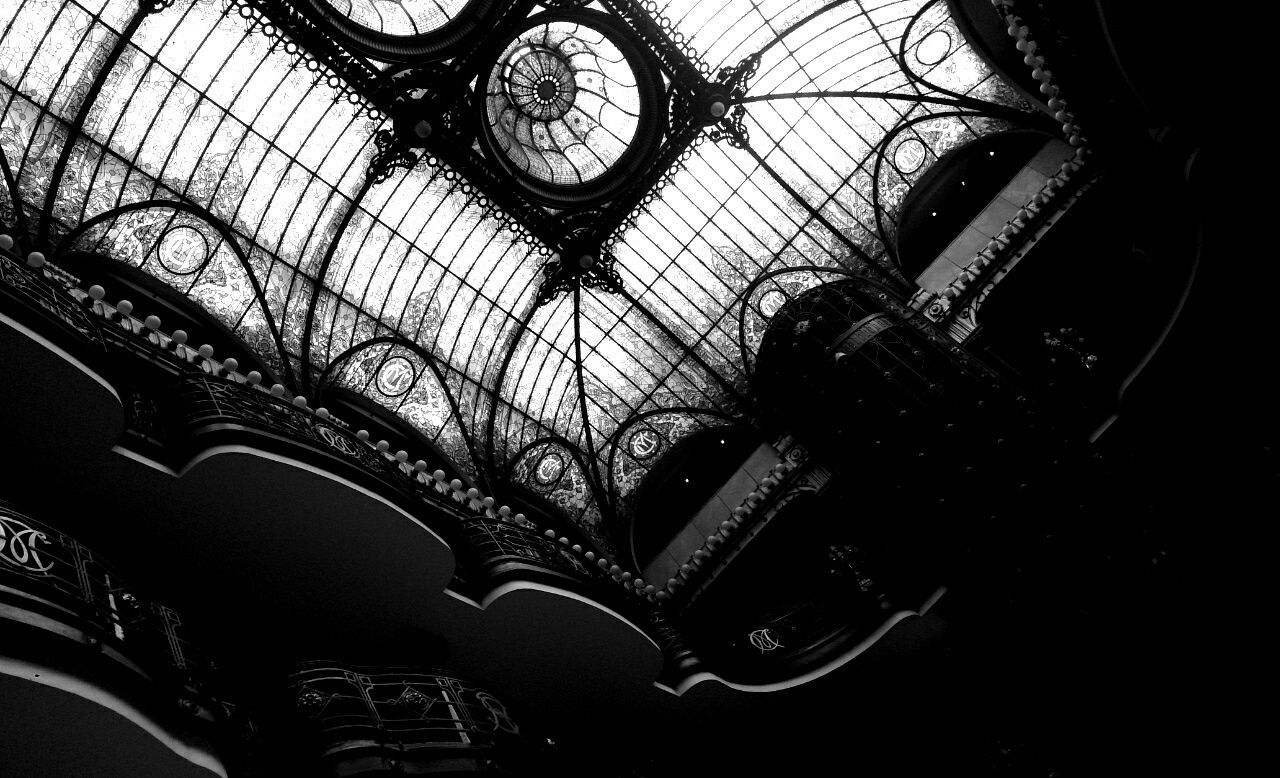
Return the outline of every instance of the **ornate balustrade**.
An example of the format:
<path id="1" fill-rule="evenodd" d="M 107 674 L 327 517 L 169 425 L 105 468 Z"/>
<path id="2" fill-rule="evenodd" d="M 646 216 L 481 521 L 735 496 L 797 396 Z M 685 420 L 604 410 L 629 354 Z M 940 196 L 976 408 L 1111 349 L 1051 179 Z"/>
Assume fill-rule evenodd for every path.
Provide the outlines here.
<path id="1" fill-rule="evenodd" d="M 182 616 L 171 608 L 138 595 L 96 553 L 67 534 L 31 518 L 7 503 L 0 502 L 0 600 L 14 607 L 9 616 L 35 625 L 54 622 L 68 626 L 88 645 L 143 676 L 157 680 L 170 689 L 183 709 L 201 718 L 212 719 L 214 708 L 203 692 L 212 665 L 184 635 Z M 34 619 L 23 618 L 22 613 L 34 614 Z"/>
<path id="2" fill-rule="evenodd" d="M 254 430 L 270 437 L 301 445 L 353 469 L 358 480 L 376 479 L 379 485 L 391 488 L 396 495 L 405 498 L 418 498 L 427 494 L 423 488 L 396 466 L 394 459 L 389 460 L 371 446 L 340 424 L 263 390 L 229 379 L 200 374 L 186 374 L 178 379 L 178 415 L 189 439 L 199 439 L 238 429 Z M 452 511 L 452 507 L 439 501 L 446 510 Z"/>
<path id="3" fill-rule="evenodd" d="M 97 323 L 61 285 L 49 281 L 40 269 L 44 265 L 41 257 L 34 265 L 22 261 L 0 242 L 0 296 L 7 297 L 20 304 L 16 309 L 33 313 L 56 327 L 60 332 L 86 348 L 91 353 L 102 353 L 106 348 Z"/>
<path id="4" fill-rule="evenodd" d="M 103 354 L 102 375 L 127 395 L 127 445 L 142 446 L 139 453 L 179 468 L 200 451 L 222 442 L 247 444 L 287 455 L 344 477 L 394 501 L 414 516 L 423 517 L 454 549 L 459 561 L 457 582 L 469 595 L 482 596 L 496 585 L 516 580 L 534 580 L 571 589 L 621 613 L 652 634 L 646 613 L 651 604 L 630 595 L 645 595 L 615 564 L 563 539 L 549 538 L 524 517 L 439 470 L 430 471 L 426 464 L 352 429 L 322 408 L 313 408 L 280 385 L 264 386 L 257 372 L 240 373 L 236 359 L 214 359 L 210 347 L 191 348 L 180 331 L 164 333 L 156 316 L 135 317 L 132 304 L 105 302 L 101 288 L 80 289 L 56 267 L 41 260 L 24 263 L 7 250 L 0 250 L 0 292 L 15 300 L 25 318 L 39 317 Z M 144 363 L 160 369 L 139 374 L 134 368 Z"/>
<path id="5" fill-rule="evenodd" d="M 342 763 L 344 773 L 383 769 L 413 771 L 438 769 L 457 771 L 482 770 L 519 757 L 526 744 L 519 727 L 500 700 L 487 691 L 465 681 L 439 673 L 408 670 L 362 668 L 328 663 L 307 663 L 289 679 L 297 711 L 321 741 L 325 761 Z"/>
<path id="6" fill-rule="evenodd" d="M 546 577 L 566 579 L 580 587 L 584 585 L 612 594 L 614 590 L 605 573 L 587 560 L 579 553 L 529 528 L 499 521 L 471 518 L 462 525 L 462 533 L 466 540 L 465 551 L 473 569 L 482 571 L 492 581 L 515 574 L 539 571 Z"/>
<path id="7" fill-rule="evenodd" d="M 474 587 L 484 578 L 486 584 L 533 575 L 556 584 L 570 584 L 576 589 L 612 599 L 622 599 L 622 591 L 611 582 L 607 573 L 578 550 L 543 535 L 526 522 L 524 526 L 494 510 L 483 498 L 440 483 L 438 479 L 378 448 L 334 421 L 261 390 L 230 379 L 192 374 L 179 377 L 179 415 L 188 435 L 197 440 L 247 428 L 290 443 L 294 448 L 300 445 L 329 460 L 339 462 L 360 480 L 373 479 L 417 516 L 426 505 L 437 520 L 429 523 L 456 548 L 466 582 Z"/>

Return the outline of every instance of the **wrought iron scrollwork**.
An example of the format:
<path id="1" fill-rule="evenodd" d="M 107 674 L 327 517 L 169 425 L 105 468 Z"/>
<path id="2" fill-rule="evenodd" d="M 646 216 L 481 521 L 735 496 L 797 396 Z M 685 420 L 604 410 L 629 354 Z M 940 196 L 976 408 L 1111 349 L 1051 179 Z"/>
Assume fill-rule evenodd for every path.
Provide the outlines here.
<path id="1" fill-rule="evenodd" d="M 589 288 L 619 294 L 623 289 L 622 279 L 616 268 L 616 259 L 610 254 L 606 252 L 593 259 L 591 264 L 585 268 L 567 256 L 551 260 L 542 268 L 543 278 L 536 300 L 536 305 L 541 307 L 563 292 L 571 291 L 579 285 Z"/>
<path id="2" fill-rule="evenodd" d="M 761 61 L 761 56 L 758 52 L 745 58 L 735 65 L 723 67 L 717 75 L 717 80 L 730 96 L 740 98 L 745 96 L 747 85 L 757 72 Z"/>
<path id="3" fill-rule="evenodd" d="M 34 596 L 57 604 L 70 620 L 65 623 L 82 633 L 90 646 L 108 644 L 165 683 L 170 683 L 197 711 L 210 702 L 201 692 L 211 664 L 185 636 L 182 618 L 176 611 L 159 603 L 138 598 L 122 582 L 121 577 L 90 549 L 65 533 L 45 525 L 6 504 L 0 502 L 0 576 L 9 590 Z M 199 694 L 197 698 L 189 697 L 193 690 Z"/>
<path id="4" fill-rule="evenodd" d="M 18 567 L 28 572 L 40 574 L 47 573 L 54 565 L 53 560 L 44 558 L 41 547 L 49 544 L 48 535 L 39 529 L 31 526 L 12 516 L 0 514 L 0 560 Z"/>
<path id="5" fill-rule="evenodd" d="M 327 695 L 312 689 L 303 687 L 297 694 L 295 704 L 298 711 L 305 716 L 311 718 L 317 717 L 323 713 L 333 695 Z"/>
<path id="6" fill-rule="evenodd" d="M 722 121 L 708 132 L 708 138 L 713 142 L 726 141 L 732 148 L 745 149 L 750 145 L 750 139 L 749 132 L 744 122 L 746 113 L 742 105 L 735 105 L 726 115 Z"/>
<path id="7" fill-rule="evenodd" d="M 459 748 L 490 748 L 503 739 L 521 733 L 502 702 L 488 691 L 462 680 L 434 672 L 350 667 L 310 662 L 292 677 L 298 713 L 313 721 L 330 745 L 352 741 L 385 743 L 393 733 L 396 757 L 407 757 L 413 750 L 438 745 Z"/>
<path id="8" fill-rule="evenodd" d="M 0 286 L 33 308 L 56 320 L 58 324 L 74 333 L 93 347 L 95 351 L 105 351 L 105 345 L 101 331 L 85 309 L 63 288 L 22 264 L 4 252 L 0 251 Z"/>
<path id="9" fill-rule="evenodd" d="M 608 252 L 602 254 L 600 258 L 590 270 L 582 276 L 582 284 L 588 288 L 615 293 L 621 293 L 623 289 L 622 279 L 616 268 L 616 258 Z"/>
<path id="10" fill-rule="evenodd" d="M 748 639 L 751 645 L 762 653 L 767 653 L 784 647 L 779 638 L 771 628 L 766 627 L 753 630 L 748 635 Z"/>
<path id="11" fill-rule="evenodd" d="M 551 540 L 530 529 L 506 523 L 489 521 L 469 521 L 464 529 L 472 550 L 478 557 L 478 561 L 484 566 L 493 567 L 508 561 L 515 561 L 547 569 L 586 582 L 601 580 L 601 572 L 583 563 L 579 557 Z"/>
<path id="12" fill-rule="evenodd" d="M 374 184 L 380 184 L 389 179 L 397 169 L 410 170 L 418 164 L 418 157 L 401 143 L 390 130 L 380 130 L 375 136 L 375 143 L 377 150 L 369 166 L 369 175 Z"/>

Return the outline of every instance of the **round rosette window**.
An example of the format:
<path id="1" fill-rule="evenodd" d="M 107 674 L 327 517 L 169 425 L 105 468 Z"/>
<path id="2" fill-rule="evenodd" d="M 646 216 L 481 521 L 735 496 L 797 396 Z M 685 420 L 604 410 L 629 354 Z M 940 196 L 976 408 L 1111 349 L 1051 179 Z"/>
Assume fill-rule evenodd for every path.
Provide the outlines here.
<path id="1" fill-rule="evenodd" d="M 446 57 L 454 45 L 482 27 L 481 23 L 495 6 L 500 5 L 505 0 L 310 0 L 310 4 L 345 44 L 366 55 L 389 62 L 404 62 Z"/>
<path id="2" fill-rule="evenodd" d="M 541 14 L 506 42 L 486 81 L 481 83 L 484 134 L 491 153 L 539 200 L 553 205 L 579 203 L 608 196 L 627 183 L 630 174 L 643 167 L 651 158 L 662 130 L 662 82 L 650 60 L 623 33 L 612 18 L 595 12 L 579 11 L 571 15 Z"/>

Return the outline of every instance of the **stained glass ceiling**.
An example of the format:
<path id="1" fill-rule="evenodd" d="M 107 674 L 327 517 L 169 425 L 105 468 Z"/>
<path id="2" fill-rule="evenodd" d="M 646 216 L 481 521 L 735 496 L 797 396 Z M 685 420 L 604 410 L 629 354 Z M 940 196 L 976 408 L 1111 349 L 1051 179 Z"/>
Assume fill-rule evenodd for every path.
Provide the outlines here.
<path id="1" fill-rule="evenodd" d="M 345 16 L 355 23 L 374 31 L 391 35 L 406 36 L 432 32 L 444 26 L 461 12 L 469 0 L 319 0 L 334 11 Z"/>
<path id="2" fill-rule="evenodd" d="M 500 101 L 562 121 L 586 115 L 589 128 L 566 126 L 561 135 L 582 147 L 577 177 L 630 176 L 647 183 L 599 247 L 600 271 L 616 272 L 613 283 L 566 282 L 548 293 L 545 267 L 562 249 L 506 211 L 500 193 L 425 149 L 380 169 L 395 122 L 363 93 L 271 23 L 269 0 L 54 0 L 10 0 L 0 6 L 0 147 L 8 187 L 0 191 L 0 221 L 25 227 L 33 242 L 53 251 L 89 250 L 137 267 L 197 302 L 259 353 L 296 392 L 338 385 L 358 391 L 407 419 L 470 476 L 499 494 L 509 478 L 544 494 L 607 546 L 601 520 L 625 510 L 628 497 L 662 448 L 695 430 L 751 417 L 751 357 L 769 317 L 788 296 L 838 274 L 868 273 L 911 293 L 892 262 L 893 216 L 909 186 L 947 149 L 1016 121 L 1010 94 L 966 47 L 941 2 L 739 0 L 606 1 L 578 12 L 559 0 L 553 13 L 632 15 L 628 36 L 660 35 L 688 66 L 687 72 L 661 71 L 672 117 L 651 126 L 604 117 L 610 97 L 568 77 L 538 45 L 564 46 L 560 32 L 508 38 L 511 63 L 481 62 L 483 74 L 528 70 L 529 85 L 500 91 Z M 322 0 L 368 29 L 406 37 L 440 28 L 468 4 L 458 1 Z M 658 169 L 607 169 L 621 154 L 619 141 L 667 143 L 682 130 L 675 118 L 689 72 L 720 89 L 723 113 L 690 130 L 687 144 L 652 158 Z M 528 171 L 551 158 L 530 123 L 523 136 Z M 572 207 L 531 207 L 548 224 L 570 224 Z M 613 50 L 596 69 L 628 88 Z M 443 64 L 485 56 L 483 38 Z M 514 6 L 521 17 L 548 11 L 532 2 Z M 396 69 L 366 58 L 374 73 Z M 465 153 L 493 154 L 476 141 Z M 557 20 L 542 31 L 575 27 Z"/>

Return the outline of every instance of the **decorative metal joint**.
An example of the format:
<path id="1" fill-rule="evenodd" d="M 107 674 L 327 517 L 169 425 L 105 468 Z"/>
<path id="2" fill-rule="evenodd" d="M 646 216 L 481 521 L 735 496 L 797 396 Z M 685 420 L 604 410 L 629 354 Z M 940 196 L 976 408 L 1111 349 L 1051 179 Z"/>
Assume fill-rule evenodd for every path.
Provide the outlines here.
<path id="1" fill-rule="evenodd" d="M 565 243 L 560 253 L 549 261 L 542 269 L 544 278 L 537 297 L 537 305 L 541 306 L 555 298 L 558 294 L 581 286 L 616 293 L 623 292 L 622 280 L 615 267 L 615 258 L 600 248 L 598 244 L 584 241 L 570 240 Z"/>
<path id="2" fill-rule="evenodd" d="M 373 184 L 383 183 L 391 177 L 396 169 L 410 170 L 417 165 L 419 158 L 390 130 L 380 130 L 375 136 L 375 143 L 377 150 L 370 164 L 368 174 Z"/>
<path id="3" fill-rule="evenodd" d="M 745 58 L 734 65 L 722 68 L 717 75 L 716 85 L 736 100 L 740 99 L 745 96 L 748 82 L 754 77 L 758 70 L 761 59 L 760 53 L 758 52 Z"/>
<path id="4" fill-rule="evenodd" d="M 726 141 L 732 148 L 745 149 L 750 145 L 750 139 L 749 132 L 744 122 L 745 116 L 745 109 L 740 105 L 735 105 L 730 110 L 727 115 L 716 124 L 708 133 L 708 138 L 713 142 Z"/>

